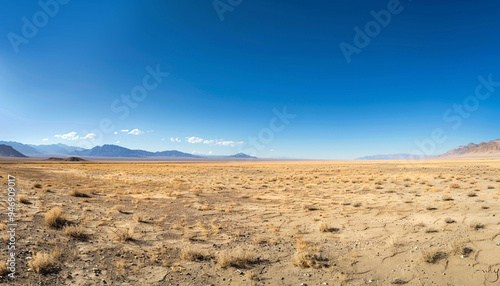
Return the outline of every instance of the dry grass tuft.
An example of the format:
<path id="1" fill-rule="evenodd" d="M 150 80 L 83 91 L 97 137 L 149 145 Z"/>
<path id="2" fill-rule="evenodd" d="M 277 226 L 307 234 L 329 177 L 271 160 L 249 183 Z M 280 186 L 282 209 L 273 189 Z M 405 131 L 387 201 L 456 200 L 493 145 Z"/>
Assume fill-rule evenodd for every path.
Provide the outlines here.
<path id="1" fill-rule="evenodd" d="M 116 237 L 116 241 L 117 240 L 122 243 L 125 243 L 129 241 L 134 241 L 134 240 L 133 236 L 135 231 L 131 228 L 126 228 L 128 229 L 118 229 L 115 233 Z"/>
<path id="2" fill-rule="evenodd" d="M 85 193 L 78 190 L 71 190 L 69 194 L 71 195 L 69 196 L 78 197 L 86 198 L 90 197 L 89 195 Z"/>
<path id="3" fill-rule="evenodd" d="M 79 240 L 83 241 L 88 239 L 89 235 L 85 232 L 85 228 L 81 226 L 77 225 L 72 225 L 74 226 L 68 226 L 64 227 L 63 231 L 65 235 L 73 238 Z"/>
<path id="4" fill-rule="evenodd" d="M 0 263 L 0 277 L 6 276 L 11 271 L 7 268 L 7 264 L 3 261 L 1 262 Z"/>
<path id="5" fill-rule="evenodd" d="M 20 195 L 18 198 L 19 202 L 25 204 L 31 204 L 31 203 L 28 198 L 28 196 L 24 195 Z"/>
<path id="6" fill-rule="evenodd" d="M 309 204 L 307 205 L 303 205 L 303 209 L 307 211 L 315 211 L 320 209 L 318 207 L 314 205 Z"/>
<path id="7" fill-rule="evenodd" d="M 30 268 L 34 269 L 36 273 L 42 274 L 46 274 L 50 273 L 54 271 L 57 265 L 57 258 L 52 254 L 47 253 L 43 252 L 39 252 L 33 257 L 29 264 Z"/>
<path id="8" fill-rule="evenodd" d="M 60 228 L 67 224 L 67 220 L 66 216 L 60 207 L 55 207 L 45 214 L 45 224 L 50 227 L 55 228 Z"/>
<path id="9" fill-rule="evenodd" d="M 428 263 L 433 264 L 437 263 L 439 260 L 444 259 L 448 256 L 447 255 L 445 252 L 437 250 L 438 249 L 426 249 L 422 251 L 422 257 L 424 261 L 424 262 Z"/>
<path id="10" fill-rule="evenodd" d="M 443 201 L 453 201 L 454 200 L 451 196 L 447 195 L 444 195 L 442 198 Z"/>
<path id="11" fill-rule="evenodd" d="M 460 187 L 460 185 L 456 183 L 452 183 L 451 185 L 450 183 L 450 189 L 459 189 Z"/>
<path id="12" fill-rule="evenodd" d="M 316 268 L 314 269 L 321 268 L 327 265 L 327 261 L 329 260 L 323 257 L 318 253 L 306 252 L 297 251 L 294 256 L 293 259 L 293 264 L 302 268 Z"/>
<path id="13" fill-rule="evenodd" d="M 208 252 L 198 248 L 192 248 L 192 246 L 189 246 L 181 251 L 180 258 L 184 260 L 191 261 L 199 261 L 210 260 L 214 257 L 208 253 Z"/>
<path id="14" fill-rule="evenodd" d="M 253 264 L 258 263 L 259 259 L 252 250 L 237 249 L 237 250 L 229 249 L 222 252 L 218 255 L 217 260 L 218 264 L 223 268 L 231 267 L 240 268 L 247 268 Z"/>
<path id="15" fill-rule="evenodd" d="M 425 233 L 436 233 L 439 231 L 433 228 L 427 228 L 425 231 Z"/>
<path id="16" fill-rule="evenodd" d="M 466 195 L 469 197 L 475 197 L 478 195 L 474 192 L 470 192 Z"/>
<path id="17" fill-rule="evenodd" d="M 319 228 L 320 232 L 336 232 L 340 230 L 339 228 L 333 228 L 329 227 L 326 223 L 321 223 L 323 224 L 320 224 Z"/>
<path id="18" fill-rule="evenodd" d="M 293 264 L 302 268 L 321 268 L 328 265 L 327 264 L 328 259 L 322 257 L 317 247 L 314 243 L 307 241 L 302 238 L 298 238 L 296 242 L 295 246 L 297 250 L 293 258 Z"/>
<path id="19" fill-rule="evenodd" d="M 450 224 L 457 222 L 453 219 L 448 217 L 444 219 L 445 223 Z"/>
<path id="20" fill-rule="evenodd" d="M 452 241 L 450 244 L 450 248 L 453 254 L 456 254 L 462 256 L 463 259 L 463 257 L 467 257 L 474 251 L 472 248 L 465 246 L 465 242 L 460 240 L 455 240 L 457 241 Z"/>
<path id="21" fill-rule="evenodd" d="M 473 230 L 477 230 L 482 229 L 486 226 L 484 224 L 477 221 L 474 221 L 470 223 L 469 227 L 473 229 Z"/>

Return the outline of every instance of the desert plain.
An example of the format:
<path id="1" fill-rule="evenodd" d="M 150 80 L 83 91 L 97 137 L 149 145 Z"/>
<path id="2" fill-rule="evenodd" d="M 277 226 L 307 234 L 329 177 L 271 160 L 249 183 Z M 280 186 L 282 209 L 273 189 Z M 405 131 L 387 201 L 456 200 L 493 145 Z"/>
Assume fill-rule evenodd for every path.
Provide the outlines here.
<path id="1" fill-rule="evenodd" d="M 5 264 L 0 265 L 0 284 L 25 285 L 455 285 L 500 285 L 500 159 L 484 159 L 405 161 L 222 161 L 176 162 L 108 162 L 104 161 L 54 162 L 39 160 L 5 160 L 0 163 L 0 179 L 2 183 L 0 258 L 5 261 L 10 256 L 7 211 L 8 175 L 14 176 L 16 184 L 16 279 L 10 278 Z"/>

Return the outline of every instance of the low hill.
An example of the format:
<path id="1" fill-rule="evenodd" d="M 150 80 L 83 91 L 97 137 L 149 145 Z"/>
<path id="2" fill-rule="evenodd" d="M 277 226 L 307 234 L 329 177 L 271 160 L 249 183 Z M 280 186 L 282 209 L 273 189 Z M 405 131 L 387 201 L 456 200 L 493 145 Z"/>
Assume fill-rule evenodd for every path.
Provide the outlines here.
<path id="1" fill-rule="evenodd" d="M 255 159 L 258 157 L 251 156 L 244 153 L 236 153 L 238 154 L 228 156 L 225 158 L 233 158 L 250 159 Z"/>
<path id="2" fill-rule="evenodd" d="M 46 160 L 53 161 L 74 161 L 72 162 L 77 161 L 85 161 L 87 160 L 77 157 L 60 158 L 55 157 L 51 157 Z"/>

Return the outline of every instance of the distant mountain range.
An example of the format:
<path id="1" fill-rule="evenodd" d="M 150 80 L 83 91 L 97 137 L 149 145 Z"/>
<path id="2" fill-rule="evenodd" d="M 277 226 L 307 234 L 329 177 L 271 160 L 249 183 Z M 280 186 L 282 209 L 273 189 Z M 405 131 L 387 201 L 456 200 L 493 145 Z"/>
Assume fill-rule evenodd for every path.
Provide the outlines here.
<path id="1" fill-rule="evenodd" d="M 493 157 L 500 157 L 500 139 L 491 141 L 479 143 L 479 144 L 472 143 L 462 146 L 457 147 L 449 151 L 444 154 L 436 156 L 429 156 L 421 157 L 417 155 L 407 154 L 397 154 L 379 155 L 360 157 L 355 160 L 406 160 L 415 158 L 419 159 L 440 158 L 451 158 Z"/>
<path id="2" fill-rule="evenodd" d="M 11 146 L 0 144 L 0 156 L 3 157 L 28 157 L 16 150 Z"/>
<path id="3" fill-rule="evenodd" d="M 438 157 L 485 157 L 500 156 L 500 139 L 491 141 L 479 143 L 479 144 L 470 143 L 466 145 L 455 148 Z"/>
<path id="4" fill-rule="evenodd" d="M 149 158 L 153 157 L 162 158 L 223 158 L 246 159 L 254 159 L 256 158 L 243 153 L 239 153 L 231 156 L 212 156 L 208 157 L 195 155 L 174 150 L 156 152 L 152 152 L 143 150 L 134 150 L 115 145 L 109 145 L 97 146 L 91 149 L 86 149 L 78 147 L 70 146 L 64 144 L 40 145 L 23 144 L 18 142 L 6 141 L 0 141 L 0 143 L 7 147 L 11 147 L 13 151 L 17 150 L 19 154 L 26 157 L 25 155 L 39 157 L 44 155 L 57 156 L 71 156 L 94 157 L 132 158 Z M 5 149 L 5 154 L 11 154 L 12 151 Z M 4 155 L 0 152 L 0 156 L 7 157 L 5 156 L 14 157 L 13 155 Z"/>
<path id="5" fill-rule="evenodd" d="M 97 146 L 91 149 L 86 149 L 63 144 L 41 145 L 30 145 L 17 142 L 7 141 L 0 141 L 0 157 L 25 157 L 29 156 L 42 157 L 45 155 L 53 157 L 57 156 L 105 157 L 112 158 L 183 158 L 244 159 L 256 159 L 258 158 L 243 153 L 239 153 L 231 156 L 201 156 L 182 152 L 175 150 L 153 152 L 142 150 L 134 150 L 115 145 L 109 145 Z M 483 142 L 478 144 L 472 143 L 462 146 L 457 147 L 439 156 L 430 156 L 420 157 L 416 155 L 408 154 L 393 154 L 366 156 L 355 159 L 357 160 L 405 160 L 417 158 L 419 159 L 440 158 L 456 158 L 479 157 L 500 157 L 500 139 L 487 142 Z"/>
<path id="6" fill-rule="evenodd" d="M 407 160 L 416 158 L 420 159 L 431 158 L 434 156 L 427 156 L 423 157 L 423 158 L 417 155 L 402 153 L 404 154 L 388 154 L 380 155 L 366 156 L 355 159 L 358 160 Z"/>

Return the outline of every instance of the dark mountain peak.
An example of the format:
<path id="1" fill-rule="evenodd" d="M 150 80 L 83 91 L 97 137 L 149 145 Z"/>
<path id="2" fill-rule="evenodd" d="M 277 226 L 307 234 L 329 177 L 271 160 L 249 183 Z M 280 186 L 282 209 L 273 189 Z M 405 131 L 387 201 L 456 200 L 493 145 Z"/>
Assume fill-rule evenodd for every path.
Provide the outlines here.
<path id="1" fill-rule="evenodd" d="M 0 144 L 0 157 L 28 157 L 16 150 L 11 146 L 3 144 Z"/>

